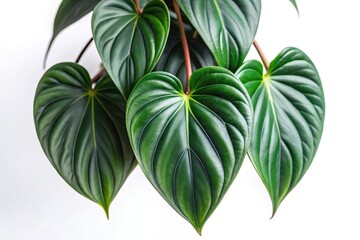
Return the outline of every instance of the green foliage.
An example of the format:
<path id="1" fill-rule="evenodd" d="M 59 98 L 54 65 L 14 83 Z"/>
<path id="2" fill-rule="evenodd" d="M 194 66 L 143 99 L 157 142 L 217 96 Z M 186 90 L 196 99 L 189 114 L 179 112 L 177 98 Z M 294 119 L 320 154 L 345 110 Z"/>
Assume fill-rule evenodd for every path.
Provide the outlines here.
<path id="1" fill-rule="evenodd" d="M 98 5 L 93 14 L 92 27 L 95 42 L 103 63 L 109 74 L 124 97 L 127 99 L 132 89 L 140 78 L 150 72 L 154 68 L 162 53 L 165 47 L 170 27 L 170 17 L 168 9 L 164 2 L 158 0 L 149 2 L 145 7 L 142 14 L 138 13 L 135 4 L 132 0 L 107 0 Z"/>
<path id="2" fill-rule="evenodd" d="M 261 0 L 176 0 L 133 0 L 79 1 L 63 0 L 55 19 L 53 36 L 49 47 L 60 32 L 93 10 L 92 23 L 93 37 L 104 67 L 92 80 L 84 67 L 74 63 L 60 63 L 50 68 L 41 79 L 36 92 L 34 104 L 34 117 L 37 134 L 45 154 L 60 176 L 76 191 L 102 206 L 107 214 L 110 204 L 137 163 L 154 187 L 175 211 L 189 222 L 200 233 L 205 223 L 215 210 L 236 177 L 247 153 L 268 191 L 273 204 L 274 214 L 285 197 L 302 179 L 314 158 L 319 145 L 323 129 L 325 112 L 325 101 L 320 78 L 315 66 L 305 53 L 295 48 L 286 48 L 268 65 L 263 52 L 259 51 L 264 66 L 256 60 L 244 62 L 255 37 L 259 22 L 261 10 Z M 297 8 L 296 0 L 290 0 L 293 5 Z"/>
<path id="3" fill-rule="evenodd" d="M 104 77 L 93 89 L 90 77 L 84 68 L 74 63 L 62 63 L 52 67 L 45 73 L 38 86 L 36 93 L 34 105 L 34 116 L 37 133 L 44 152 L 54 167 L 68 184 L 81 194 L 102 206 L 107 214 L 111 202 L 130 173 L 136 163 L 126 132 L 125 123 L 125 102 L 109 77 Z"/>
<path id="4" fill-rule="evenodd" d="M 55 39 L 59 34 L 61 32 L 68 27 L 73 24 L 93 10 L 94 8 L 101 0 L 63 0 L 57 12 L 53 28 L 53 34 L 49 44 L 44 62 L 44 66 L 51 47 Z"/>
<path id="5" fill-rule="evenodd" d="M 199 234 L 205 222 L 210 216 L 228 189 L 240 168 L 247 151 L 250 141 L 252 126 L 252 109 L 251 100 L 242 83 L 229 71 L 220 67 L 207 67 L 200 69 L 193 73 L 190 79 L 190 94 L 183 93 L 183 84 L 174 76 L 164 72 L 157 72 L 146 75 L 134 88 L 127 105 L 126 123 L 131 143 L 138 161 L 144 173 L 158 191 L 175 210 L 192 224 Z"/>
<path id="6" fill-rule="evenodd" d="M 286 48 L 271 63 L 268 71 L 263 77 L 263 67 L 258 61 L 252 61 L 244 64 L 239 71 L 238 76 L 247 89 L 251 97 L 254 108 L 254 130 L 249 155 L 257 171 L 268 190 L 273 203 L 273 210 L 274 214 L 283 199 L 298 183 L 307 171 L 314 157 L 319 144 L 323 128 L 325 109 L 324 96 L 319 75 L 315 67 L 307 55 L 298 49 L 292 48 Z"/>
<path id="7" fill-rule="evenodd" d="M 179 30 L 175 24 L 172 24 L 172 30 L 169 35 L 168 41 L 165 49 L 160 59 L 155 68 L 155 71 L 163 71 L 171 73 L 181 80 L 181 81 L 185 87 L 186 83 L 186 70 L 181 38 L 179 34 Z M 214 58 L 210 51 L 203 42 L 200 38 L 193 38 L 190 31 L 187 35 L 187 40 L 189 45 L 189 49 L 190 53 L 192 70 L 196 70 L 203 67 L 208 66 L 212 66 L 216 65 Z"/>
<path id="8" fill-rule="evenodd" d="M 234 72 L 240 67 L 247 54 L 254 39 L 257 30 L 261 9 L 261 0 L 199 0 L 195 1 L 191 0 L 178 0 L 179 5 L 212 52 L 219 66 L 225 67 Z"/>

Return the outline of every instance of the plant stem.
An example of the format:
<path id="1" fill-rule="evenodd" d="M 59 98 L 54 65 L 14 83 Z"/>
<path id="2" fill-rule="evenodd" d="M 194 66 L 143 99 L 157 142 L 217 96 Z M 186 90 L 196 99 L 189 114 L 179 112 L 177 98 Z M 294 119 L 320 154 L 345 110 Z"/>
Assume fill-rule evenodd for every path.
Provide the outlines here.
<path id="1" fill-rule="evenodd" d="M 189 80 L 192 73 L 191 61 L 189 48 L 188 45 L 187 39 L 183 23 L 181 14 L 180 9 L 176 0 L 173 0 L 174 9 L 176 13 L 177 17 L 180 34 L 181 37 L 184 54 L 185 63 L 186 71 L 186 94 L 189 94 L 190 91 L 189 86 Z"/>
<path id="2" fill-rule="evenodd" d="M 105 68 L 102 67 L 100 71 L 92 78 L 92 83 L 96 83 L 103 77 L 108 73 L 106 72 Z"/>
<path id="3" fill-rule="evenodd" d="M 144 11 L 143 10 L 140 5 L 140 0 L 135 0 L 136 8 L 137 6 L 137 10 L 140 14 Z"/>
<path id="4" fill-rule="evenodd" d="M 89 47 L 93 40 L 93 36 L 86 44 L 83 48 L 76 60 L 76 61 L 74 62 L 79 63 L 82 57 L 86 51 Z"/>
<path id="5" fill-rule="evenodd" d="M 264 54 L 264 53 L 256 40 L 254 40 L 253 44 L 257 51 L 264 65 L 266 70 L 270 69 L 269 68 L 269 63 L 267 59 Z"/>

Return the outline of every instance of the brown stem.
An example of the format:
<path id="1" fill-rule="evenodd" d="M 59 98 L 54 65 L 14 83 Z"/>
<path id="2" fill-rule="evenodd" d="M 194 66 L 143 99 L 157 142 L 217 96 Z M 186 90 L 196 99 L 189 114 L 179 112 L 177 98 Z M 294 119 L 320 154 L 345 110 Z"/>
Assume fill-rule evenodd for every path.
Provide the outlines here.
<path id="1" fill-rule="evenodd" d="M 137 10 L 140 14 L 144 11 L 143 10 L 140 5 L 140 0 L 135 0 L 135 4 L 137 8 Z"/>
<path id="2" fill-rule="evenodd" d="M 106 72 L 105 68 L 102 67 L 100 71 L 92 78 L 92 83 L 96 83 L 103 77 L 108 73 Z"/>
<path id="3" fill-rule="evenodd" d="M 262 61 L 264 65 L 266 70 L 270 69 L 269 68 L 269 63 L 267 59 L 264 54 L 264 53 L 256 40 L 254 40 L 253 44 L 256 49 L 258 53 L 261 58 Z"/>
<path id="4" fill-rule="evenodd" d="M 194 39 L 197 39 L 199 35 L 197 31 L 194 31 L 193 36 Z"/>
<path id="5" fill-rule="evenodd" d="M 89 47 L 93 40 L 93 36 L 86 44 L 83 48 L 76 60 L 76 61 L 74 62 L 79 63 L 82 57 L 86 51 Z"/>
<path id="6" fill-rule="evenodd" d="M 177 16 L 178 24 L 183 47 L 185 63 L 186 71 L 186 93 L 187 95 L 190 91 L 189 86 L 189 80 L 192 73 L 191 62 L 190 53 L 187 40 L 185 31 L 183 23 L 181 14 L 180 9 L 176 0 L 173 0 L 174 9 Z"/>

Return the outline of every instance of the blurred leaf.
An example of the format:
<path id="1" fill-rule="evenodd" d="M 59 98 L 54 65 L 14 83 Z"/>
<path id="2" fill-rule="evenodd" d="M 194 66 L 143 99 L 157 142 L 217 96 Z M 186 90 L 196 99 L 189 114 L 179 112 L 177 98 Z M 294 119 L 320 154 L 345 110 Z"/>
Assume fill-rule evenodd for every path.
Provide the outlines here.
<path id="1" fill-rule="evenodd" d="M 156 71 L 164 71 L 172 74 L 179 78 L 185 89 L 186 81 L 186 72 L 184 55 L 181 38 L 180 37 L 178 27 L 172 24 L 173 31 L 171 31 L 164 51 L 158 63 L 155 68 Z M 192 67 L 192 72 L 200 68 L 207 66 L 212 66 L 216 65 L 215 59 L 210 51 L 200 38 L 187 37 L 190 54 Z"/>
<path id="2" fill-rule="evenodd" d="M 296 10 L 298 13 L 299 15 L 299 11 L 296 0 L 290 0 L 290 1 L 294 6 L 296 9 Z"/>

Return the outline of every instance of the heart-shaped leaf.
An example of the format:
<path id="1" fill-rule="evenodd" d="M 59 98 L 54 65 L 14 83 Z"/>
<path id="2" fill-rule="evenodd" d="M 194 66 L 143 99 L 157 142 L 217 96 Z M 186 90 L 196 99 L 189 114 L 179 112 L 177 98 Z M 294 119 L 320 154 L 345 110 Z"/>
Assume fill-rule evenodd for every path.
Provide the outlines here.
<path id="1" fill-rule="evenodd" d="M 241 66 L 250 48 L 256 33 L 260 16 L 261 8 L 261 0 L 195 0 L 178 0 L 179 6 L 196 29 L 213 54 L 219 66 L 224 67 L 234 72 Z"/>
<path id="2" fill-rule="evenodd" d="M 254 110 L 254 132 L 249 152 L 253 164 L 268 190 L 273 203 L 273 214 L 286 196 L 300 181 L 311 164 L 317 150 L 323 130 L 325 107 L 324 96 L 320 78 L 314 65 L 306 54 L 296 48 L 286 48 L 271 63 L 267 74 L 263 76 L 263 67 L 258 61 L 252 61 L 244 64 L 238 73 L 239 78 L 245 85 L 252 99 Z"/>
<path id="3" fill-rule="evenodd" d="M 53 28 L 53 35 L 50 41 L 46 54 L 44 62 L 45 63 L 51 47 L 55 39 L 61 31 L 73 24 L 93 10 L 95 7 L 101 0 L 63 0 L 57 12 Z"/>
<path id="4" fill-rule="evenodd" d="M 107 214 L 111 202 L 134 167 L 136 162 L 127 135 L 125 125 L 125 102 L 118 90 L 109 77 L 101 79 L 93 90 L 88 72 L 78 64 L 70 63 L 61 63 L 49 69 L 42 78 L 37 88 L 34 105 L 34 119 L 39 140 L 46 155 L 54 167 L 66 182 L 79 193 L 102 206 Z"/>
<path id="5" fill-rule="evenodd" d="M 229 71 L 220 67 L 207 67 L 198 70 L 192 74 L 189 85 L 191 90 L 189 95 L 185 94 L 180 80 L 171 74 L 163 72 L 150 73 L 140 80 L 130 96 L 127 106 L 126 120 L 128 132 L 133 149 L 141 167 L 146 176 L 158 191 L 175 210 L 192 224 L 199 234 L 205 222 L 210 216 L 219 203 L 237 174 L 245 156 L 249 145 L 252 127 L 252 109 L 251 100 L 241 82 Z"/>
<path id="6" fill-rule="evenodd" d="M 174 75 L 182 81 L 184 87 L 186 84 L 186 74 L 185 61 L 181 38 L 177 31 L 179 31 L 176 26 L 173 25 L 174 31 L 170 32 L 166 47 L 158 63 L 155 68 L 155 70 L 168 72 Z M 191 60 L 192 68 L 193 71 L 206 66 L 212 66 L 217 65 L 211 53 L 205 44 L 199 39 L 195 39 L 191 37 L 187 38 Z"/>
<path id="7" fill-rule="evenodd" d="M 168 9 L 165 3 L 159 0 L 155 0 L 148 3 L 143 10 L 142 14 L 138 13 L 135 3 L 131 0 L 107 0 L 99 4 L 94 11 L 92 22 L 93 33 L 95 42 L 106 69 L 123 96 L 127 99 L 132 89 L 138 80 L 153 69 L 158 61 L 165 47 L 170 27 L 170 17 Z"/>

